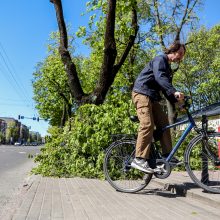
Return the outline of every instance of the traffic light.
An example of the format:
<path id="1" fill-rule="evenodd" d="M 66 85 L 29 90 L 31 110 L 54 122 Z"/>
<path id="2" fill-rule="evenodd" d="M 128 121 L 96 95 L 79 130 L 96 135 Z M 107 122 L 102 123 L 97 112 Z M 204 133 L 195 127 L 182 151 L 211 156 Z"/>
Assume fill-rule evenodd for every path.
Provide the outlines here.
<path id="1" fill-rule="evenodd" d="M 21 120 L 19 119 L 24 119 L 24 116 L 18 115 L 18 119 Z"/>
<path id="2" fill-rule="evenodd" d="M 18 115 L 18 119 L 20 120 L 21 119 L 25 119 L 23 118 L 28 119 L 37 120 L 39 123 L 39 120 L 42 120 L 38 117 L 35 117 L 35 116 L 31 118 L 22 116 L 20 115 Z"/>

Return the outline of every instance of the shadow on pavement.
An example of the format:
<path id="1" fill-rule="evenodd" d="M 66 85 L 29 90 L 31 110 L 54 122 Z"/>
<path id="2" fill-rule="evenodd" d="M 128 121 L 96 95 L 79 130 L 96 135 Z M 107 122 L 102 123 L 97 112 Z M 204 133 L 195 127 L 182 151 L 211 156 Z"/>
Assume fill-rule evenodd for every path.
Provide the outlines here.
<path id="1" fill-rule="evenodd" d="M 199 188 L 196 184 L 189 182 L 184 182 L 186 183 L 178 184 L 172 184 L 168 183 L 164 185 L 164 186 L 160 188 L 148 189 L 146 188 L 141 191 L 136 193 L 136 194 L 147 195 L 156 195 L 170 198 L 181 197 L 185 197 L 187 193 L 188 190 Z"/>

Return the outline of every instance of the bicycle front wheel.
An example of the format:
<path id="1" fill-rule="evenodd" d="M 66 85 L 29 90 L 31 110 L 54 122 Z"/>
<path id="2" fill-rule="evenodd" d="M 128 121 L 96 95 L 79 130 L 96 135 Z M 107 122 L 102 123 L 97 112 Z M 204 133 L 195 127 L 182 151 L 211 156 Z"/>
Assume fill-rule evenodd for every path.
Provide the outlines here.
<path id="1" fill-rule="evenodd" d="M 152 174 L 146 174 L 143 172 L 138 170 L 131 167 L 131 163 L 135 156 L 135 140 L 120 140 L 122 141 L 117 141 L 112 144 L 107 150 L 105 157 L 104 166 L 104 173 L 107 180 L 111 185 L 113 187 L 118 191 L 123 192 L 127 192 L 132 193 L 137 192 L 145 188 L 150 181 L 152 177 Z"/>
<path id="2" fill-rule="evenodd" d="M 207 139 L 200 135 L 196 137 L 190 142 L 188 147 L 185 153 L 185 161 L 186 169 L 189 175 L 194 182 L 199 186 L 205 190 L 209 192 L 216 193 L 220 193 L 220 150 L 219 145 L 220 137 L 220 133 L 216 133 L 212 132 L 214 133 L 209 133 Z"/>

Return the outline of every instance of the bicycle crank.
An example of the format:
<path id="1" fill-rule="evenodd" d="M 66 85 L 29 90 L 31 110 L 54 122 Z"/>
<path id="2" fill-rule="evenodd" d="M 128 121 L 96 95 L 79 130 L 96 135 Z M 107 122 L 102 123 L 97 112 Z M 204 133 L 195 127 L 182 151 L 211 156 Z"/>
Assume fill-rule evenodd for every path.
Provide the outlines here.
<path id="1" fill-rule="evenodd" d="M 164 159 L 157 159 L 156 162 L 156 168 L 154 170 L 154 176 L 160 179 L 164 179 L 168 177 L 170 175 L 171 171 L 171 167 L 169 163 Z"/>

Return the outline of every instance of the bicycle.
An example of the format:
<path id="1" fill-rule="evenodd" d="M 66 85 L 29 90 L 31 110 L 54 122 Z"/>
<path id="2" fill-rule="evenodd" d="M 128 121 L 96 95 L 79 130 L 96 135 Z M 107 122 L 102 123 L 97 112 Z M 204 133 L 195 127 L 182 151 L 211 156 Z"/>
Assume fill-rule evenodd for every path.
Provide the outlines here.
<path id="1" fill-rule="evenodd" d="M 119 139 L 115 141 L 107 148 L 103 167 L 105 176 L 110 185 L 116 189 L 117 191 L 131 193 L 137 192 L 145 188 L 151 180 L 153 175 L 157 178 L 164 179 L 168 177 L 175 166 L 170 162 L 173 157 L 189 133 L 194 128 L 198 135 L 190 141 L 184 153 L 184 162 L 186 170 L 191 178 L 197 185 L 205 190 L 205 191 L 213 193 L 220 193 L 220 150 L 218 147 L 218 141 L 220 141 L 220 132 L 208 131 L 208 120 L 206 115 L 202 115 L 202 124 L 201 128 L 198 128 L 189 110 L 190 106 L 190 97 L 185 97 L 185 104 L 182 106 L 185 110 L 187 115 L 187 119 L 181 121 L 165 127 L 154 132 L 154 141 L 151 146 L 150 165 L 156 171 L 152 174 L 148 174 L 131 167 L 131 163 L 135 156 L 135 150 L 136 138 L 128 135 L 119 135 Z M 164 130 L 175 127 L 187 123 L 188 125 L 175 145 L 167 158 L 162 158 L 161 154 L 156 146 L 156 142 Z M 132 121 L 138 121 L 137 116 L 133 116 Z M 195 156 L 199 157 L 196 161 Z"/>

